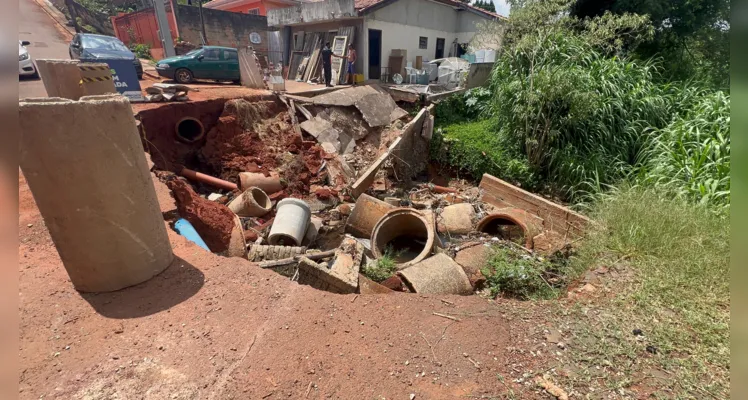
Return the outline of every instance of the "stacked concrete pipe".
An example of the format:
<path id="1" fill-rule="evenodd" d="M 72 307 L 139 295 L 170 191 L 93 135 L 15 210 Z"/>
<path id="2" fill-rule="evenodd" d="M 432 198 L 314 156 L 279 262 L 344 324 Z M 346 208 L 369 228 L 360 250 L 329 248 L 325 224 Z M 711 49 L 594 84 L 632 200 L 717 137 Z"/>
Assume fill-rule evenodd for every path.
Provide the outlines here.
<path id="1" fill-rule="evenodd" d="M 173 260 L 172 250 L 130 104 L 127 99 L 119 95 L 83 96 L 80 101 L 58 98 L 25 99 L 19 103 L 20 139 L 20 166 L 70 279 L 77 290 L 85 292 L 100 292 L 113 291 L 143 282 L 164 270 Z"/>

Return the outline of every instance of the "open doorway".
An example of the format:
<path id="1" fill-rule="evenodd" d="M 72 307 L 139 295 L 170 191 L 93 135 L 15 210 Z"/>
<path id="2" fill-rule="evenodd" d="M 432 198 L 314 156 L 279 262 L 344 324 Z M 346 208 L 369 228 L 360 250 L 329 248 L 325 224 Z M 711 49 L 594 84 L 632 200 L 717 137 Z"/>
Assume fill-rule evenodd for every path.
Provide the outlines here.
<path id="1" fill-rule="evenodd" d="M 437 38 L 436 40 L 436 44 L 435 59 L 439 59 L 444 58 L 445 40 L 444 38 Z"/>
<path id="2" fill-rule="evenodd" d="M 382 30 L 368 29 L 368 64 L 369 68 L 368 79 L 380 79 L 381 69 L 381 57 L 382 35 Z"/>

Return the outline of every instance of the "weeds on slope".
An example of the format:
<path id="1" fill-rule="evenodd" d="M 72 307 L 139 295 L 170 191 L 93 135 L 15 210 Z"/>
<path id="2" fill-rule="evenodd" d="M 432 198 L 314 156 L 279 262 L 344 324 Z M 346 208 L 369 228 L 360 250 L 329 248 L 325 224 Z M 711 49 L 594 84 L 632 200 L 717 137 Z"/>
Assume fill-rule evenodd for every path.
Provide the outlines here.
<path id="1" fill-rule="evenodd" d="M 651 189 L 627 187 L 600 197 L 593 215 L 599 225 L 582 245 L 572 262 L 578 269 L 593 268 L 597 266 L 628 271 L 632 278 L 614 284 L 610 289 L 612 297 L 587 303 L 579 302 L 572 308 L 558 306 L 561 321 L 579 345 L 569 348 L 570 363 L 580 369 L 575 375 L 562 379 L 567 390 L 586 391 L 592 389 L 616 392 L 620 395 L 641 395 L 641 391 L 650 388 L 656 396 L 684 398 L 729 398 L 730 351 L 729 346 L 729 220 L 723 215 L 717 215 L 709 209 Z M 635 328 L 643 331 L 641 336 L 633 334 Z"/>

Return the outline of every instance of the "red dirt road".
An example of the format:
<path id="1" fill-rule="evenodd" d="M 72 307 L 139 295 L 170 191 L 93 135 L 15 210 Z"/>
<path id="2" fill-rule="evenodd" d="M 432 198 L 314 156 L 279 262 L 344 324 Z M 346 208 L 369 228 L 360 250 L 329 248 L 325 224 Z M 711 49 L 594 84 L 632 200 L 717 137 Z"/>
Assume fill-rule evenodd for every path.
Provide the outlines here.
<path id="1" fill-rule="evenodd" d="M 546 398 L 534 389 L 511 381 L 532 365 L 506 349 L 529 335 L 523 327 L 512 327 L 505 316 L 508 305 L 474 296 L 424 296 L 409 294 L 371 295 L 337 295 L 302 286 L 237 258 L 222 258 L 204 251 L 168 229 L 177 259 L 165 272 L 145 283 L 115 293 L 83 294 L 74 291 L 23 177 L 19 177 L 19 257 L 20 369 L 19 398 L 102 399 L 380 399 L 407 399 L 414 393 L 417 399 L 493 398 L 502 396 L 510 387 L 523 398 Z M 168 199 L 168 188 L 157 182 L 159 199 Z M 459 317 L 460 322 L 433 315 L 433 311 Z M 173 202 L 162 201 L 162 212 L 174 209 Z M 503 384 L 496 375 L 507 377 Z"/>

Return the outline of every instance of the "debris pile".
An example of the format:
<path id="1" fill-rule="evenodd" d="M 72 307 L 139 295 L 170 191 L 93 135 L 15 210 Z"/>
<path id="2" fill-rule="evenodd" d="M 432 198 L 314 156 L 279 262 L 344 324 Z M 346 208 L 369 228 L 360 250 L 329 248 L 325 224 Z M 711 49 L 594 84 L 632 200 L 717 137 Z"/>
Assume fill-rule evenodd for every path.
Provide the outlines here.
<path id="1" fill-rule="evenodd" d="M 344 89 L 310 98 L 288 96 L 266 101 L 231 100 L 225 103 L 224 111 L 203 139 L 196 155 L 195 171 L 183 167 L 181 178 L 163 170 L 160 174 L 174 193 L 180 215 L 193 226 L 211 252 L 242 257 L 305 285 L 337 293 L 391 293 L 395 291 L 467 295 L 482 289 L 486 279 L 481 272 L 491 254 L 490 245 L 501 239 L 529 249 L 553 252 L 581 234 L 587 221 L 584 217 L 486 174 L 477 188 L 461 180 L 448 181 L 434 174 L 428 163 L 428 150 L 434 124 L 431 108 L 422 108 L 413 118 L 399 108 L 387 93 L 376 87 L 364 86 Z"/>
<path id="2" fill-rule="evenodd" d="M 175 101 L 182 102 L 189 100 L 188 94 L 189 90 L 196 91 L 199 89 L 192 89 L 187 86 L 179 84 L 153 83 L 153 85 L 145 89 L 146 93 L 145 99 L 149 102 Z"/>

